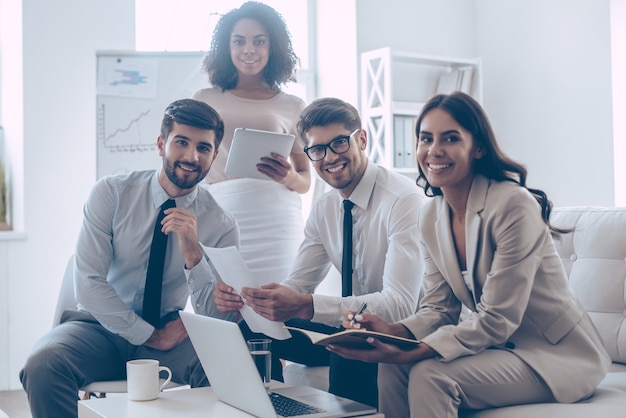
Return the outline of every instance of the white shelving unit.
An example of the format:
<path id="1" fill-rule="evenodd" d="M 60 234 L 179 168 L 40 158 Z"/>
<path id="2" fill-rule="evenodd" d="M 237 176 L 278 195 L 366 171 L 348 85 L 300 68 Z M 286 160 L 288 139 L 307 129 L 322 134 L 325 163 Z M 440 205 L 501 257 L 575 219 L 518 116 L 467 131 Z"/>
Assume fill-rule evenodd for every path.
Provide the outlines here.
<path id="1" fill-rule="evenodd" d="M 482 98 L 482 81 L 481 60 L 436 56 L 396 51 L 388 47 L 361 53 L 361 114 L 369 139 L 369 156 L 374 162 L 412 176 L 417 172 L 414 154 L 414 120 L 426 100 L 438 92 L 448 93 L 458 89 L 465 91 L 481 102 Z M 444 86 L 443 82 L 452 76 L 454 86 Z M 461 74 L 457 85 L 456 74 Z M 461 83 L 461 78 L 465 76 L 465 82 Z"/>

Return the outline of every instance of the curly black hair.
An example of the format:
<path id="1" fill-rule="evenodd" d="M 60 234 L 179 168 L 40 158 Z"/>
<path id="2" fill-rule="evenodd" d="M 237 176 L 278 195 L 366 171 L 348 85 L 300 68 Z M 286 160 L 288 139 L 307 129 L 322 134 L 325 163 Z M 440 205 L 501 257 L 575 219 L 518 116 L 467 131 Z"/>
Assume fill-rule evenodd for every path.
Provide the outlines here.
<path id="1" fill-rule="evenodd" d="M 279 89 L 280 85 L 290 81 L 295 81 L 295 70 L 300 61 L 293 50 L 290 34 L 282 15 L 268 5 L 254 1 L 248 1 L 239 7 L 228 12 L 221 17 L 215 28 L 210 50 L 204 59 L 202 68 L 208 75 L 211 84 L 225 90 L 234 88 L 237 83 L 237 71 L 230 57 L 230 39 L 234 25 L 242 19 L 252 19 L 258 21 L 268 31 L 270 40 L 270 54 L 268 62 L 263 72 L 265 80 L 272 89 Z"/>

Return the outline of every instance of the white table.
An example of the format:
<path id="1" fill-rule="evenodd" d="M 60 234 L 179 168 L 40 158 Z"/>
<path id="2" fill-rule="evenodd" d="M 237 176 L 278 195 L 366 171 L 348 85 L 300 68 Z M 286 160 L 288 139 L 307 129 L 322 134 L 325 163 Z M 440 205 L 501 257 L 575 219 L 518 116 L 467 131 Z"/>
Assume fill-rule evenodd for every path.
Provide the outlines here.
<path id="1" fill-rule="evenodd" d="M 157 400 L 142 402 L 130 401 L 123 395 L 100 399 L 92 399 L 78 402 L 78 418 L 143 418 L 147 417 L 156 418 L 205 418 L 209 417 L 224 418 L 251 418 L 251 415 L 218 401 L 210 387 L 189 389 L 177 389 L 162 392 Z M 384 414 L 368 415 L 368 418 L 384 418 Z"/>

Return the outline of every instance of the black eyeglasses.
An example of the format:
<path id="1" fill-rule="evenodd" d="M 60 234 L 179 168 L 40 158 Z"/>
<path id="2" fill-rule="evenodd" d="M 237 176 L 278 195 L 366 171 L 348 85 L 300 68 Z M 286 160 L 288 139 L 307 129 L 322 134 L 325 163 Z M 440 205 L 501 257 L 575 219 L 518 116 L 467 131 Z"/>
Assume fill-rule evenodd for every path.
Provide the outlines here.
<path id="1" fill-rule="evenodd" d="M 338 136 L 326 144 L 315 145 L 310 147 L 305 147 L 304 151 L 307 155 L 311 161 L 319 161 L 325 158 L 327 150 L 327 147 L 331 149 L 333 153 L 338 154 L 342 154 L 347 152 L 350 148 L 350 140 L 353 135 L 361 129 L 357 128 L 349 135 L 344 135 Z"/>

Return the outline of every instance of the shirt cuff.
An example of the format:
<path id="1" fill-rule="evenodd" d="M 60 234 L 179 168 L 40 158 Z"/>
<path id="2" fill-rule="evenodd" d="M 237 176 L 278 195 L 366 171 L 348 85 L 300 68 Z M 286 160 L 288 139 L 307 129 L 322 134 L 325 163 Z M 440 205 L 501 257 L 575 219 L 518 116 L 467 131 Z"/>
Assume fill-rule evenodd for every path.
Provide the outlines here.
<path id="1" fill-rule="evenodd" d="M 211 269 L 207 260 L 203 256 L 203 259 L 191 269 L 184 268 L 184 272 L 189 290 L 190 292 L 199 291 L 203 289 L 207 284 L 216 279 Z"/>
<path id="2" fill-rule="evenodd" d="M 341 302 L 342 298 L 334 296 L 316 294 L 312 294 L 314 311 L 311 321 L 313 322 L 322 323 L 330 326 L 337 327 L 341 326 L 341 316 L 342 306 Z"/>
<path id="3" fill-rule="evenodd" d="M 155 329 L 152 325 L 140 318 L 138 318 L 134 325 L 120 335 L 124 338 L 128 340 L 132 344 L 138 346 L 143 345 L 151 336 Z"/>

